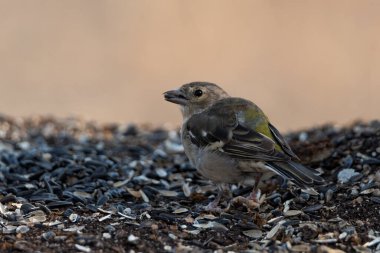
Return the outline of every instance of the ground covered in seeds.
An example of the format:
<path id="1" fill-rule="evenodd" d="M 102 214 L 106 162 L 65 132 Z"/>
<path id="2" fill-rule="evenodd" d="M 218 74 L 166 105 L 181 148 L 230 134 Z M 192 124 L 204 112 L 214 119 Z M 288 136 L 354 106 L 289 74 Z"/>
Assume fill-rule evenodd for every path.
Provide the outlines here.
<path id="1" fill-rule="evenodd" d="M 219 213 L 210 213 L 202 210 L 215 196 L 217 190 L 215 185 L 200 177 L 187 161 L 180 143 L 177 132 L 140 126 L 111 124 L 101 125 L 76 119 L 59 120 L 49 117 L 21 119 L 0 116 L 0 252 L 211 252 L 215 251 L 274 252 L 342 252 L 369 252 L 380 251 L 380 121 L 353 124 L 344 128 L 339 128 L 329 125 L 287 135 L 290 144 L 305 164 L 319 171 L 327 181 L 327 185 L 319 188 L 320 194 L 316 196 L 307 194 L 279 180 L 277 185 L 272 183 L 264 190 L 263 201 L 259 209 L 249 210 L 242 204 L 228 205 L 228 195 L 224 199 L 220 206 L 226 209 Z M 249 195 L 250 189 L 232 184 L 232 196 Z"/>

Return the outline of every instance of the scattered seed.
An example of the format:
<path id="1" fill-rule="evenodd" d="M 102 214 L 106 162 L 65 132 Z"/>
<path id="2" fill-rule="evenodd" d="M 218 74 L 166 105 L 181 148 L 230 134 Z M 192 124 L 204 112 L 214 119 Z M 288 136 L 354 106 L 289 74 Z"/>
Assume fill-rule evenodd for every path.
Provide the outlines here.
<path id="1" fill-rule="evenodd" d="M 91 248 L 77 244 L 75 244 L 75 248 L 79 250 L 79 251 L 86 252 L 91 252 Z"/>
<path id="2" fill-rule="evenodd" d="M 258 239 L 262 237 L 263 233 L 261 230 L 253 229 L 251 230 L 249 230 L 243 231 L 243 234 L 251 238 Z"/>

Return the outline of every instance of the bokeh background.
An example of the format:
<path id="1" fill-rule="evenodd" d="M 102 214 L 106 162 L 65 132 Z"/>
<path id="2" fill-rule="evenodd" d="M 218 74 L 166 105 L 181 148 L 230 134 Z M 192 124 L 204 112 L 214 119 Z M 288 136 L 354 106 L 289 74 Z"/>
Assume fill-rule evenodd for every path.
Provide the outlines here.
<path id="1" fill-rule="evenodd" d="M 162 92 L 188 82 L 204 80 L 218 83 L 234 96 L 242 96 L 255 101 L 281 130 L 293 130 L 329 122 L 345 124 L 357 119 L 371 119 L 380 118 L 380 0 L 295 1 L 247 0 L 226 1 L 218 0 L 164 0 L 160 1 L 140 0 L 133 1 L 121 0 L 103 1 L 87 0 L 49 1 L 0 0 L 0 113 L 16 116 L 43 115 L 48 114 L 63 117 L 74 115 L 102 122 L 129 122 L 178 125 L 181 118 L 178 108 L 162 99 Z"/>

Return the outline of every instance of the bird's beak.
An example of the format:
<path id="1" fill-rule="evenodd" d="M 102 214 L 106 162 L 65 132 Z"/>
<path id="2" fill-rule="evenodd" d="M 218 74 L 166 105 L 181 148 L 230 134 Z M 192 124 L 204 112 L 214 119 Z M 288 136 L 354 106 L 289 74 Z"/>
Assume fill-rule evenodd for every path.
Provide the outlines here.
<path id="1" fill-rule="evenodd" d="M 165 100 L 173 103 L 181 105 L 185 105 L 188 103 L 188 99 L 187 98 L 183 92 L 179 90 L 170 90 L 172 91 L 168 91 L 164 93 L 163 93 Z"/>

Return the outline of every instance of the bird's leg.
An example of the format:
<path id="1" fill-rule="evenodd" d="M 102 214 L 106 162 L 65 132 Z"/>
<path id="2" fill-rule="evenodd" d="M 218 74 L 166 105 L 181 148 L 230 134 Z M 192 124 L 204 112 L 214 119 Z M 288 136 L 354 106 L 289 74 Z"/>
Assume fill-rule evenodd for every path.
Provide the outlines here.
<path id="1" fill-rule="evenodd" d="M 222 209 L 219 207 L 218 206 L 222 196 L 224 192 L 223 185 L 218 185 L 218 191 L 217 195 L 214 200 L 209 203 L 205 208 L 206 211 L 217 212 L 219 213 L 222 212 Z"/>
<path id="2" fill-rule="evenodd" d="M 255 177 L 255 186 L 254 186 L 252 191 L 249 196 L 248 199 L 252 200 L 260 204 L 261 191 L 258 187 L 262 176 L 262 173 L 257 173 Z"/>

